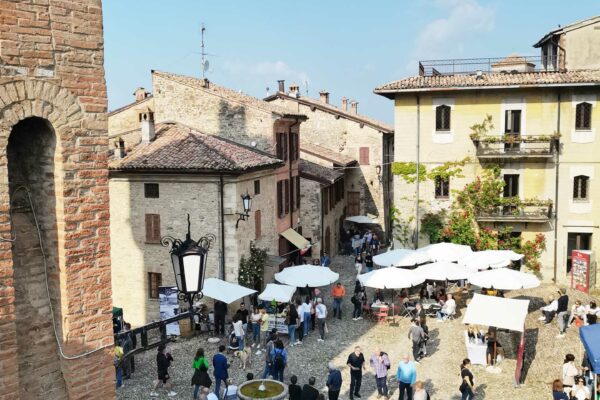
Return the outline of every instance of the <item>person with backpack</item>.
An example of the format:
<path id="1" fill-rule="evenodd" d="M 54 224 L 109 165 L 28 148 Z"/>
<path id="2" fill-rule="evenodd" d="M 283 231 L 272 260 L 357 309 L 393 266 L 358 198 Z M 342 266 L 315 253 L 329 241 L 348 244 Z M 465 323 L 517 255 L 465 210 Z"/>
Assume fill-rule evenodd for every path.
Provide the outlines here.
<path id="1" fill-rule="evenodd" d="M 265 367 L 262 378 L 263 379 L 267 378 L 268 375 L 273 375 L 272 354 L 273 349 L 274 351 L 274 344 L 277 337 L 277 333 L 276 328 L 273 328 L 269 334 L 266 339 L 267 341 L 265 347 Z"/>
<path id="2" fill-rule="evenodd" d="M 474 388 L 473 375 L 470 370 L 471 364 L 470 359 L 467 358 L 462 361 L 461 367 L 461 373 L 460 373 L 462 380 L 459 390 L 461 393 L 461 400 L 472 400 L 474 397 Z"/>
<path id="3" fill-rule="evenodd" d="M 284 370 L 287 364 L 287 353 L 281 340 L 277 340 L 274 345 L 274 348 L 271 353 L 272 365 L 272 374 L 273 378 L 283 383 L 283 379 Z"/>
<path id="4" fill-rule="evenodd" d="M 378 394 L 378 398 L 383 395 L 386 400 L 388 399 L 388 392 L 387 381 L 388 371 L 391 366 L 389 358 L 387 353 L 380 351 L 379 347 L 376 347 L 370 359 L 370 364 L 373 369 L 375 377 Z"/>

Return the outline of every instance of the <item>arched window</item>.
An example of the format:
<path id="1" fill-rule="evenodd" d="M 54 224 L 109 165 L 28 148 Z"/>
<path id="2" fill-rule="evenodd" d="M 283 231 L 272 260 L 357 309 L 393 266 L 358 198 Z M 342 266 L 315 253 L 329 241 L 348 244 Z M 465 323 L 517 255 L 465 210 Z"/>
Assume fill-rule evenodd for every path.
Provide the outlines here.
<path id="1" fill-rule="evenodd" d="M 573 199 L 578 200 L 588 200 L 588 193 L 589 177 L 584 175 L 580 175 L 575 177 L 574 176 L 573 189 Z"/>
<path id="2" fill-rule="evenodd" d="M 592 105 L 587 102 L 583 102 L 576 105 L 575 130 L 591 130 L 591 121 Z"/>
<path id="3" fill-rule="evenodd" d="M 441 105 L 436 107 L 436 131 L 449 131 L 450 127 L 451 107 L 446 105 Z"/>

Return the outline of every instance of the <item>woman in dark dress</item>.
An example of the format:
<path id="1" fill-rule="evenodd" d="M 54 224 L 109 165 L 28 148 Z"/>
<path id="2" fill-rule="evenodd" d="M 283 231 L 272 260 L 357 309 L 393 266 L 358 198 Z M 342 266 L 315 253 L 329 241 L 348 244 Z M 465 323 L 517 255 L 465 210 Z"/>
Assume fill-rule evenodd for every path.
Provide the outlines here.
<path id="1" fill-rule="evenodd" d="M 193 399 L 195 400 L 199 399 L 198 395 L 199 393 L 200 387 L 204 387 L 208 388 L 212 385 L 212 381 L 209 376 L 208 371 L 209 366 L 208 361 L 205 356 L 204 350 L 203 348 L 199 348 L 196 353 L 193 363 L 194 373 L 192 378 L 191 383 L 194 387 L 193 395 Z"/>
<path id="2" fill-rule="evenodd" d="M 473 379 L 474 379 L 473 375 L 470 370 L 471 364 L 469 359 L 464 359 L 461 365 L 461 377 L 463 380 L 459 389 L 461 393 L 461 400 L 472 400 L 474 397 L 474 383 Z"/>

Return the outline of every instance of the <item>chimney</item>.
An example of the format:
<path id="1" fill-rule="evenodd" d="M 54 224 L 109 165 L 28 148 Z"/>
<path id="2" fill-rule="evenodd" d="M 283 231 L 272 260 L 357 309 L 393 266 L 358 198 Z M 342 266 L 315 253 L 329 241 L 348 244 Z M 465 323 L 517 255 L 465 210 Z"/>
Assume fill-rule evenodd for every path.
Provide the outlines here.
<path id="1" fill-rule="evenodd" d="M 321 102 L 326 103 L 324 104 L 329 104 L 329 92 L 328 92 L 324 90 L 319 92 Z"/>
<path id="2" fill-rule="evenodd" d="M 206 88 L 207 90 L 210 86 L 210 81 L 206 78 L 204 79 L 203 79 L 202 83 L 202 87 Z"/>
<path id="3" fill-rule="evenodd" d="M 122 138 L 120 137 L 114 142 L 115 148 L 115 150 L 114 155 L 115 159 L 121 159 L 125 157 L 125 144 Z"/>
<path id="4" fill-rule="evenodd" d="M 285 81 L 283 80 L 278 80 L 278 91 L 282 93 L 285 93 Z"/>
<path id="5" fill-rule="evenodd" d="M 343 111 L 348 111 L 348 99 L 346 97 L 342 97 L 341 102 L 341 107 Z"/>
<path id="6" fill-rule="evenodd" d="M 358 114 L 357 110 L 358 106 L 358 102 L 356 101 L 351 101 L 351 113 L 356 115 L 357 114 Z"/>
<path id="7" fill-rule="evenodd" d="M 289 96 L 299 98 L 300 96 L 299 84 L 294 83 L 290 85 L 290 87 Z"/>
<path id="8" fill-rule="evenodd" d="M 134 93 L 136 103 L 138 101 L 140 101 L 146 99 L 149 95 L 150 93 L 143 88 L 144 87 L 140 87 L 136 89 Z"/>
<path id="9" fill-rule="evenodd" d="M 143 113 L 140 115 L 141 119 L 141 139 L 142 143 L 149 143 L 153 141 L 155 137 L 154 116 L 153 112 L 148 111 Z"/>

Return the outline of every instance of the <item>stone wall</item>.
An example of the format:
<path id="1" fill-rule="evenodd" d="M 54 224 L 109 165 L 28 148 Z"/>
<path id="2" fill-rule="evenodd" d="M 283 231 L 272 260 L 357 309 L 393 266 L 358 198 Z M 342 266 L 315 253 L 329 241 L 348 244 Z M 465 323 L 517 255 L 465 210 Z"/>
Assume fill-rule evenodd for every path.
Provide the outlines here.
<path id="1" fill-rule="evenodd" d="M 139 134 L 140 123 L 139 114 L 142 112 L 154 111 L 154 101 L 152 97 L 140 101 L 133 103 L 118 110 L 111 112 L 108 119 L 108 125 L 109 139 L 121 137 L 125 140 L 127 146 L 132 146 L 136 144 L 141 140 Z"/>
<path id="2" fill-rule="evenodd" d="M 0 399 L 49 397 L 54 399 L 75 398 L 114 399 L 114 368 L 112 364 L 112 338 L 110 270 L 109 215 L 108 208 L 106 94 L 103 65 L 103 47 L 101 1 L 95 0 L 73 2 L 41 0 L 34 2 L 0 2 L 0 123 L 0 236 L 4 239 L 0 244 L 0 363 Z M 67 359 L 58 355 L 55 329 L 64 354 L 75 359 Z M 14 242 L 5 241 L 15 235 Z"/>

